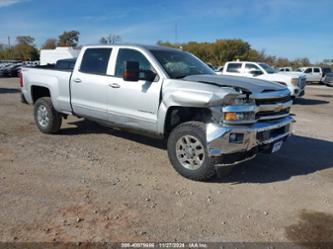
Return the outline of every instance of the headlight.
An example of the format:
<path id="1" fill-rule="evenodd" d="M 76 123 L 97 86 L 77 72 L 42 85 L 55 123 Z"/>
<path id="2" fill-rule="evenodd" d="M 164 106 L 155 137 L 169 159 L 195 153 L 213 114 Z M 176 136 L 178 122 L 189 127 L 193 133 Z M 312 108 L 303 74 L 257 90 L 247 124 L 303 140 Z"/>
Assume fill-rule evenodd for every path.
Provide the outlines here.
<path id="1" fill-rule="evenodd" d="M 223 104 L 232 106 L 237 105 L 244 105 L 255 104 L 254 99 L 251 99 L 246 96 L 242 95 L 236 97 L 232 97 L 230 98 Z"/>
<path id="2" fill-rule="evenodd" d="M 255 122 L 255 116 L 254 112 L 224 112 L 224 120 L 222 120 L 226 123 L 232 122 L 233 123 L 250 123 Z"/>
<path id="3" fill-rule="evenodd" d="M 229 96 L 223 100 L 223 107 L 216 107 L 215 113 L 220 113 L 215 116 L 219 122 L 226 124 L 248 124 L 256 122 L 255 117 L 256 107 L 254 99 L 250 98 L 244 94 L 239 95 Z"/>
<path id="4" fill-rule="evenodd" d="M 297 86 L 298 82 L 298 78 L 292 78 L 291 80 L 291 84 L 295 86 Z"/>

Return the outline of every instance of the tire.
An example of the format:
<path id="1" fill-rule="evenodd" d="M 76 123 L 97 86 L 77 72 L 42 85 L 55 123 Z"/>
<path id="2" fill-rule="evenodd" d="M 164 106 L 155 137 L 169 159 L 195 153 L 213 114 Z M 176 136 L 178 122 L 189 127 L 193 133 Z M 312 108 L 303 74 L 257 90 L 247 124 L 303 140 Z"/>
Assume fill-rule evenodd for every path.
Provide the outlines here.
<path id="1" fill-rule="evenodd" d="M 186 122 L 179 125 L 175 128 L 171 132 L 167 142 L 167 147 L 169 159 L 174 168 L 178 173 L 187 178 L 194 180 L 200 181 L 204 181 L 209 179 L 213 177 L 216 173 L 214 164 L 214 160 L 208 156 L 206 145 L 206 126 L 203 122 L 191 121 L 190 122 Z"/>
<path id="2" fill-rule="evenodd" d="M 61 114 L 56 111 L 53 106 L 50 98 L 48 97 L 43 97 L 38 99 L 35 103 L 34 108 L 34 114 L 35 122 L 38 128 L 42 133 L 49 134 L 53 134 L 59 131 L 62 122 L 62 118 Z"/>

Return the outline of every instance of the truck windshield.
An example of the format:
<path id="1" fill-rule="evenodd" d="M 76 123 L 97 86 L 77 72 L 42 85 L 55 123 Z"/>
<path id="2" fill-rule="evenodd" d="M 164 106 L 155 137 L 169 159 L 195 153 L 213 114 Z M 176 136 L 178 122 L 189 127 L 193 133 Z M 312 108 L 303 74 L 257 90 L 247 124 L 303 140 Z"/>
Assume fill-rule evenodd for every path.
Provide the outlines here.
<path id="1" fill-rule="evenodd" d="M 186 52 L 181 51 L 163 50 L 156 50 L 154 49 L 150 51 L 156 58 L 168 74 L 170 78 L 174 79 L 178 79 L 183 78 L 187 76 L 193 75 L 208 74 L 215 74 L 215 72 L 204 63 L 192 55 Z"/>
<path id="2" fill-rule="evenodd" d="M 278 71 L 267 64 L 263 63 L 259 63 L 260 66 L 269 74 L 277 73 Z"/>

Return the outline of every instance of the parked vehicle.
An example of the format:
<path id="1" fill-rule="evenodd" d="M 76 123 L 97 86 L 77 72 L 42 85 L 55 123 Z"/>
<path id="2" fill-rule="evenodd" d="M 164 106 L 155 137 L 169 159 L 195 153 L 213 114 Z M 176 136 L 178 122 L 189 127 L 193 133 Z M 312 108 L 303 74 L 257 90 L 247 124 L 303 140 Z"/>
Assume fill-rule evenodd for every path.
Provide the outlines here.
<path id="1" fill-rule="evenodd" d="M 22 65 L 21 63 L 17 64 L 11 64 L 5 67 L 0 69 L 0 76 L 7 77 L 18 77 L 19 73 L 21 69 Z"/>
<path id="2" fill-rule="evenodd" d="M 115 127 L 161 138 L 167 139 L 167 147 L 169 158 L 174 168 L 183 176 L 196 180 L 205 180 L 211 178 L 218 168 L 227 170 L 231 166 L 253 158 L 259 152 L 277 152 L 291 133 L 291 125 L 294 120 L 289 113 L 292 103 L 289 90 L 283 85 L 262 80 L 230 76 L 219 76 L 204 63 L 189 53 L 175 49 L 156 46 L 128 45 L 83 46 L 72 71 L 49 68 L 24 68 L 20 80 L 22 92 L 28 103 L 34 105 L 34 116 L 36 124 L 40 131 L 47 134 L 59 132 L 63 118 L 71 114 L 89 119 L 110 127 Z"/>
<path id="3" fill-rule="evenodd" d="M 279 72 L 290 72 L 294 71 L 292 67 L 280 67 L 279 70 Z"/>
<path id="4" fill-rule="evenodd" d="M 333 73 L 326 73 L 322 80 L 322 83 L 327 84 L 325 85 L 329 86 L 333 87 Z"/>
<path id="5" fill-rule="evenodd" d="M 299 73 L 280 73 L 269 65 L 265 63 L 261 63 L 245 61 L 233 61 L 226 63 L 223 69 L 223 75 L 229 75 L 247 77 L 261 79 L 276 82 L 287 87 L 291 93 L 291 96 L 294 98 L 303 96 L 305 93 L 305 88 L 306 82 L 304 76 L 299 75 Z"/>
<path id="6" fill-rule="evenodd" d="M 306 77 L 306 81 L 309 82 L 316 83 L 320 83 L 322 82 L 324 78 L 326 73 L 330 73 L 332 72 L 330 68 L 320 67 L 301 67 L 297 70 L 304 73 Z"/>
<path id="7" fill-rule="evenodd" d="M 22 63 L 26 66 L 32 66 L 30 67 L 38 66 L 39 65 L 39 61 L 25 61 Z"/>
<path id="8" fill-rule="evenodd" d="M 58 47 L 55 49 L 42 49 L 40 52 L 40 65 L 55 64 L 58 60 L 63 59 L 76 58 L 78 55 L 80 51 L 79 49 L 75 49 L 68 47 Z"/>

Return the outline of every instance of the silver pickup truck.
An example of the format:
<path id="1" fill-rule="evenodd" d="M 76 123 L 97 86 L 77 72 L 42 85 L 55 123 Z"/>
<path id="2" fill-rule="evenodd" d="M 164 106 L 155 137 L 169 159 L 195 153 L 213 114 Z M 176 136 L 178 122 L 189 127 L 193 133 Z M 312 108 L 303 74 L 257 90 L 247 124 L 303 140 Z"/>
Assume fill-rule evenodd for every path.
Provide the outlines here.
<path id="1" fill-rule="evenodd" d="M 92 120 L 107 126 L 120 128 L 141 133 L 147 135 L 167 139 L 167 150 L 172 165 L 182 175 L 193 180 L 207 180 L 215 174 L 217 168 L 224 169 L 253 158 L 259 152 L 276 152 L 291 133 L 291 126 L 294 120 L 289 114 L 292 103 L 289 89 L 279 84 L 262 80 L 240 77 L 216 75 L 207 65 L 191 54 L 180 50 L 156 46 L 128 45 L 105 45 L 101 46 L 84 46 L 72 68 L 23 68 L 20 81 L 22 93 L 27 102 L 34 105 L 34 115 L 36 124 L 40 131 L 47 134 L 55 133 L 60 129 L 63 118 L 70 114 Z"/>

